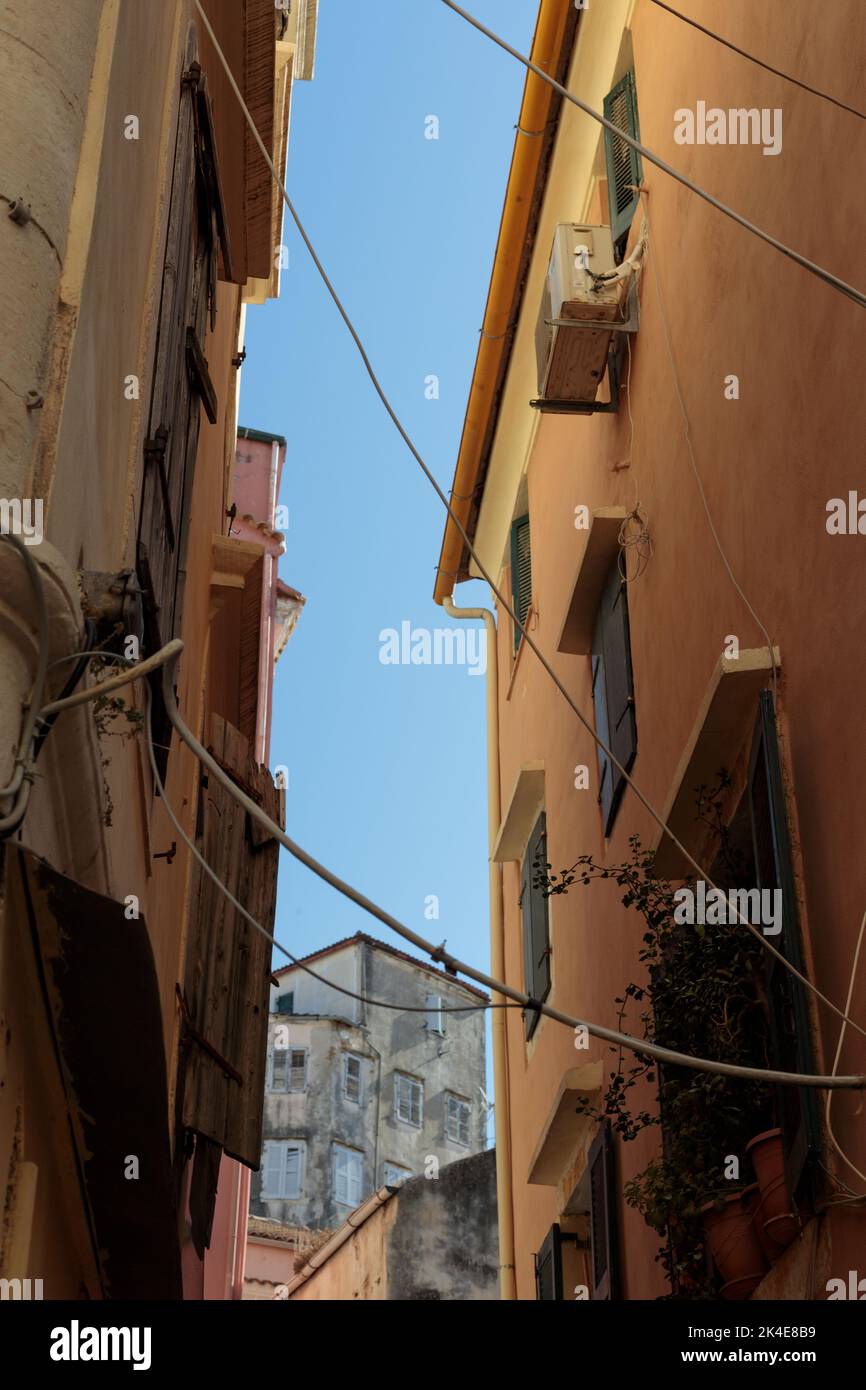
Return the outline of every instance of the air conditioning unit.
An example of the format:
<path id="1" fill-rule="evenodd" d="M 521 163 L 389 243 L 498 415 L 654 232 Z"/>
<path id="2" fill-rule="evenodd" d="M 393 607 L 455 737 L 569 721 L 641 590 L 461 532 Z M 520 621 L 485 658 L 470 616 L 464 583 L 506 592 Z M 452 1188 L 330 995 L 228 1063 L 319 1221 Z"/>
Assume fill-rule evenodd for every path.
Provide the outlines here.
<path id="1" fill-rule="evenodd" d="M 615 271 L 615 263 L 611 230 L 608 226 L 566 223 L 557 225 L 536 328 L 536 347 L 539 395 L 543 401 L 593 402 L 605 372 L 612 333 L 603 325 L 621 319 L 620 280 L 600 281 L 593 278 Z M 598 321 L 599 328 L 562 326 L 570 320 L 591 325 Z"/>

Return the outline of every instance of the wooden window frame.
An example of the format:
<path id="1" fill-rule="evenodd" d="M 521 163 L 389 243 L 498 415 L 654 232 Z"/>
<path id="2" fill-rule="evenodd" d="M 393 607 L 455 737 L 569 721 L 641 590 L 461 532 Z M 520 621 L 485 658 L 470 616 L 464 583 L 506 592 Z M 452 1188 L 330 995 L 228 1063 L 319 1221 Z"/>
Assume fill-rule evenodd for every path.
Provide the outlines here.
<path id="1" fill-rule="evenodd" d="M 332 1162 L 332 1193 L 333 1199 L 337 1205 L 345 1206 L 354 1210 L 363 1199 L 363 1170 L 364 1156 L 363 1152 L 338 1141 L 334 1143 Z M 340 1174 L 338 1162 L 340 1155 L 346 1155 L 357 1168 L 357 1182 L 358 1198 L 356 1202 L 351 1200 L 350 1186 L 352 1177 L 347 1165 L 346 1172 L 346 1187 L 348 1200 L 343 1200 L 339 1193 L 338 1182 Z"/>
<path id="2" fill-rule="evenodd" d="M 363 1082 L 362 1071 L 362 1055 L 349 1051 L 343 1051 L 341 1059 L 342 1081 L 342 1094 L 345 1100 L 353 1104 L 361 1105 L 362 1101 Z M 351 1095 L 349 1088 L 350 1062 L 357 1062 L 357 1095 Z"/>
<path id="3" fill-rule="evenodd" d="M 443 1012 L 444 997 L 440 995 L 427 995 L 425 1001 L 427 1012 L 425 1021 L 427 1031 L 445 1037 L 445 1016 Z"/>
<path id="4" fill-rule="evenodd" d="M 262 1162 L 263 1175 L 261 1197 L 262 1201 L 277 1200 L 297 1201 L 303 1198 L 306 1163 L 306 1141 L 299 1139 L 267 1139 Z M 280 1191 L 276 1192 L 266 1189 L 268 1171 L 267 1154 L 268 1146 L 277 1146 L 281 1152 L 280 1176 L 279 1183 Z M 288 1171 L 288 1157 L 290 1151 L 298 1153 L 297 1192 L 286 1192 Z"/>
<path id="5" fill-rule="evenodd" d="M 471 1147 L 471 1130 L 472 1108 L 471 1102 L 466 1098 L 450 1092 L 446 1092 L 445 1123 L 445 1134 L 447 1140 L 465 1148 Z M 465 1119 L 466 1139 L 460 1138 L 461 1118 L 465 1111 Z M 451 1129 L 452 1114 L 456 1108 L 457 1114 L 456 1133 Z"/>
<path id="6" fill-rule="evenodd" d="M 396 1072 L 394 1079 L 394 1109 L 395 1117 L 399 1123 L 408 1125 L 415 1129 L 423 1129 L 424 1117 L 424 1085 L 423 1080 L 401 1072 Z M 409 1117 L 401 1115 L 400 1085 L 405 1082 L 409 1089 Z M 417 1090 L 418 1098 L 418 1110 L 419 1118 L 417 1122 L 411 1118 L 413 1108 L 412 1097 Z"/>

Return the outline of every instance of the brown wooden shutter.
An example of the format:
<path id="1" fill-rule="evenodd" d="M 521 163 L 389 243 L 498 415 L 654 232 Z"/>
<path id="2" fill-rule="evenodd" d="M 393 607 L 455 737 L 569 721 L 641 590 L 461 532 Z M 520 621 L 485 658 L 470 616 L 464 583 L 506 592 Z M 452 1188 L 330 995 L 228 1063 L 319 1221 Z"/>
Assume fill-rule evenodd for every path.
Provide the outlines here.
<path id="1" fill-rule="evenodd" d="M 128 919 L 124 903 L 107 897 L 66 876 L 22 846 L 6 842 L 3 871 L 7 937 L 29 986 L 25 998 L 35 1026 L 42 1027 L 43 1009 L 52 1033 L 53 1054 L 46 1048 L 45 1104 L 55 1109 L 43 1119 L 60 1144 L 64 1134 L 75 1146 L 84 1204 L 98 1250 L 104 1298 L 122 1300 L 175 1300 L 183 1298 L 177 1218 L 171 1179 L 168 1090 L 159 981 L 145 918 Z M 45 1190 L 41 1197 L 45 1220 L 63 1219 L 62 1198 Z M 125 1155 L 136 1155 L 140 1166 L 139 1181 L 127 1178 Z M 48 1204 L 57 1202 L 56 1217 L 50 1216 Z"/>
<path id="2" fill-rule="evenodd" d="M 183 1126 L 220 1144 L 228 1155 L 257 1170 L 260 1161 L 263 1099 L 267 1055 L 271 946 L 233 907 L 209 877 L 197 869 L 191 887 L 192 912 L 185 981 L 187 1019 L 182 1111 Z M 272 932 L 275 919 L 278 842 L 253 826 L 247 813 L 222 785 L 205 775 L 200 789 L 199 848 L 231 893 L 267 931 Z M 283 795 L 275 788 L 268 769 L 255 765 L 247 741 L 228 721 L 212 716 L 209 749 L 233 780 L 279 824 L 284 824 Z"/>
<path id="3" fill-rule="evenodd" d="M 202 403 L 211 423 L 217 419 L 217 400 L 204 351 L 210 309 L 211 324 L 215 314 L 216 272 L 216 236 L 223 237 L 223 258 L 231 257 L 205 79 L 195 59 L 195 44 L 191 42 L 181 86 L 150 404 L 144 450 L 144 471 L 138 535 L 138 573 L 145 596 L 146 645 L 152 652 L 179 633 L 182 615 L 188 530 Z M 152 684 L 154 739 L 160 769 L 164 777 L 171 731 L 162 703 L 160 682 Z"/>

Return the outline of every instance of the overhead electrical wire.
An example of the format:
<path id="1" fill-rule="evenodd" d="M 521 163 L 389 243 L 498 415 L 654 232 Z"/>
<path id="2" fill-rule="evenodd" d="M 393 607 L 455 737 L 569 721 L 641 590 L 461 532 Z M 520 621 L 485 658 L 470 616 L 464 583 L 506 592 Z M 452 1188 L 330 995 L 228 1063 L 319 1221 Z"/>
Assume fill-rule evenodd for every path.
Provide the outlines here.
<path id="1" fill-rule="evenodd" d="M 826 1100 L 824 1117 L 827 1133 L 833 1147 L 837 1153 L 847 1165 L 865 1184 L 866 1174 L 858 1168 L 842 1149 L 836 1137 L 831 1120 L 831 1098 L 832 1092 L 828 1091 Z M 846 1015 L 850 1009 L 855 983 L 857 977 L 860 954 L 866 930 L 866 910 L 861 920 L 850 976 L 846 1001 L 844 1008 Z M 847 1024 L 843 1022 L 837 1044 L 831 1074 L 835 1074 L 838 1067 L 844 1042 Z M 856 1195 L 856 1200 L 866 1200 L 866 1193 Z"/>
<path id="2" fill-rule="evenodd" d="M 464 975 L 482 985 L 515 1001 L 525 1009 L 542 1013 L 574 1029 L 585 1029 L 590 1035 L 669 1064 L 725 1075 L 782 1084 L 839 1089 L 866 1089 L 866 1076 L 828 1077 L 745 1067 L 690 1056 L 564 1013 L 468 965 L 414 931 L 324 866 L 287 835 L 230 777 L 187 727 L 177 706 L 172 679 L 172 668 L 178 654 L 175 650 L 162 665 L 163 700 L 171 724 L 182 740 L 215 779 L 222 784 L 255 821 L 318 877 L 439 963 L 451 974 Z"/>
<path id="3" fill-rule="evenodd" d="M 42 714 L 54 713 L 99 698 L 109 689 L 120 688 L 161 668 L 163 701 L 170 723 L 185 744 L 208 771 L 263 829 L 317 876 L 456 976 L 462 975 L 517 1003 L 521 1008 L 536 1011 L 569 1027 L 663 1063 L 705 1072 L 763 1082 L 823 1089 L 866 1089 L 866 1075 L 834 1075 L 804 1074 L 742 1066 L 691 1056 L 570 1015 L 478 970 L 421 936 L 319 862 L 286 834 L 233 780 L 187 727 L 177 706 L 173 682 L 174 665 L 185 645 L 180 639 L 174 639 L 147 659 L 102 683 L 44 707 Z M 251 917 L 201 857 L 197 856 L 221 891 L 268 940 L 275 944 L 273 935 Z M 173 822 L 189 846 L 190 841 L 165 801 Z M 147 741 L 152 768 L 157 767 L 151 738 Z M 163 787 L 157 771 L 157 787 Z"/>
<path id="4" fill-rule="evenodd" d="M 351 990 L 316 971 L 291 952 L 249 912 L 231 892 L 215 871 L 207 862 L 198 847 L 184 829 L 168 799 L 155 757 L 152 735 L 151 698 L 148 691 L 147 719 L 148 753 L 155 784 L 173 826 L 201 868 L 236 910 L 258 934 L 262 936 L 294 965 L 319 982 L 338 993 L 369 1006 L 400 1012 L 427 1013 L 457 1013 L 480 1012 L 495 1008 L 520 1009 L 520 1004 L 499 1004 L 488 1001 L 479 1004 L 460 1006 L 444 1006 L 432 1010 L 426 1006 L 408 1005 L 398 1002 L 382 1000 Z"/>
<path id="5" fill-rule="evenodd" d="M 697 462 L 691 430 L 691 423 L 686 404 L 682 383 L 673 348 L 670 326 L 660 280 L 656 249 L 646 199 L 641 204 L 650 260 L 662 325 L 666 351 L 681 417 L 688 458 L 711 533 L 731 583 L 764 637 L 769 654 L 771 677 L 775 704 L 777 699 L 777 681 L 774 643 L 769 631 L 747 596 L 736 577 L 716 527 Z"/>
<path id="6" fill-rule="evenodd" d="M 432 1012 L 426 1007 L 381 1000 L 351 990 L 323 976 L 294 955 L 258 922 L 231 893 L 202 855 L 179 821 L 169 801 L 155 760 L 152 730 L 150 694 L 148 690 L 147 716 L 148 752 L 155 783 L 170 819 L 180 836 L 202 868 L 241 915 L 295 966 L 335 991 L 367 1005 L 403 1012 Z M 90 660 L 105 660 L 125 665 L 126 673 L 112 679 L 109 689 L 117 689 L 144 675 L 143 664 L 122 655 L 96 650 L 86 650 L 62 657 L 51 663 L 52 667 L 74 659 L 79 663 L 73 679 L 68 684 L 73 687 L 80 677 L 80 670 Z M 441 1013 L 462 1013 L 482 1011 L 494 1008 L 522 1008 L 517 1004 L 498 1004 L 488 1001 L 481 1004 L 458 1006 L 442 1006 L 434 1011 Z M 74 703 L 80 704 L 105 695 L 108 682 L 100 682 Z M 53 723 L 68 703 L 65 694 L 55 702 L 54 712 L 44 718 L 44 724 Z M 164 648 L 154 656 L 152 671 L 172 654 Z"/>
<path id="7" fill-rule="evenodd" d="M 866 121 L 866 114 L 856 108 L 825 92 L 779 69 L 741 48 L 689 16 L 684 14 L 662 0 L 650 0 L 656 6 L 758 66 L 816 96 L 861 119 Z"/>
<path id="8" fill-rule="evenodd" d="M 841 279 L 768 233 L 670 165 L 665 160 L 578 97 L 468 12 L 452 0 L 440 0 L 446 6 L 554 89 L 559 95 L 577 107 L 639 153 L 650 162 L 736 223 L 862 307 L 866 307 L 866 294 Z"/>
<path id="9" fill-rule="evenodd" d="M 355 345 L 371 383 L 390 419 L 453 522 L 478 570 L 585 730 L 617 770 L 655 822 L 709 888 L 717 888 L 711 878 L 673 832 L 578 706 L 481 561 L 460 519 L 400 420 L 377 376 L 359 335 L 317 254 L 258 130 L 200 0 L 193 0 L 250 130 L 318 273 Z M 735 907 L 734 916 L 783 967 L 839 1017 L 846 1017 L 839 1008 L 780 952 Z M 583 105 L 550 77 L 491 34 L 492 38 L 578 105 Z M 866 1029 L 849 1018 L 848 1024 L 866 1038 Z M 451 6 L 483 32 L 488 32 L 456 6 Z M 596 112 L 589 112 L 608 127 L 612 124 Z M 634 144 L 619 128 L 611 126 L 613 130 Z M 865 304 L 866 297 L 852 290 Z M 737 220 L 745 221 L 721 206 Z"/>

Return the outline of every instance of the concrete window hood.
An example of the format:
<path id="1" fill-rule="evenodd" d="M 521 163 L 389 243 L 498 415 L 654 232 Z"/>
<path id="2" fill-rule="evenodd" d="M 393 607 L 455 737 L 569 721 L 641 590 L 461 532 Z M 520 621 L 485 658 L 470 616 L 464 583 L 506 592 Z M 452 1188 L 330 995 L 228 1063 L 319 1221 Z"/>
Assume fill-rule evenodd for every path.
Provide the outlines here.
<path id="1" fill-rule="evenodd" d="M 604 1065 L 601 1060 L 570 1068 L 562 1077 L 559 1090 L 529 1164 L 527 1183 L 557 1187 L 577 1152 L 595 1132 L 596 1126 L 593 1118 L 576 1113 L 577 1102 L 588 1095 L 600 1093 L 604 1080 Z"/>
<path id="2" fill-rule="evenodd" d="M 532 762 L 521 768 L 514 785 L 492 854 L 494 862 L 518 861 L 522 858 L 533 827 L 544 804 L 544 762 Z"/>
<path id="3" fill-rule="evenodd" d="M 720 766 L 730 768 L 751 737 L 759 692 L 772 683 L 769 649 L 763 648 L 741 650 L 737 658 L 720 657 L 709 683 L 696 721 L 679 762 L 663 811 L 664 821 L 690 853 L 701 862 L 698 843 L 701 827 L 695 815 L 696 788 L 714 785 Z M 668 879 L 681 878 L 690 871 L 690 866 L 665 832 L 660 831 L 655 843 L 655 871 Z M 773 648 L 773 659 L 777 670 L 781 665 L 779 648 Z"/>
<path id="4" fill-rule="evenodd" d="M 590 527 L 573 582 L 568 590 L 569 599 L 561 627 L 557 650 L 564 653 L 585 655 L 591 652 L 594 623 L 604 584 L 619 549 L 619 534 L 627 513 L 623 507 L 611 507 L 594 510 Z"/>

